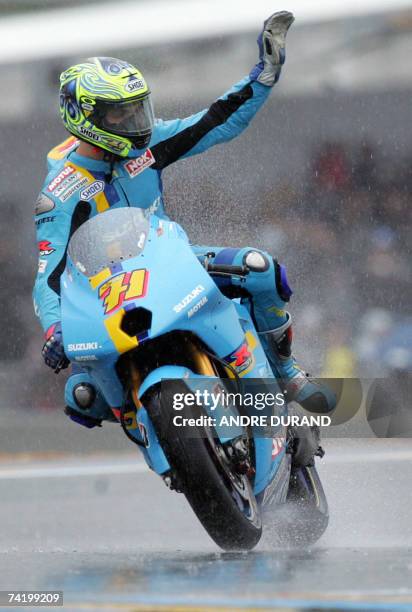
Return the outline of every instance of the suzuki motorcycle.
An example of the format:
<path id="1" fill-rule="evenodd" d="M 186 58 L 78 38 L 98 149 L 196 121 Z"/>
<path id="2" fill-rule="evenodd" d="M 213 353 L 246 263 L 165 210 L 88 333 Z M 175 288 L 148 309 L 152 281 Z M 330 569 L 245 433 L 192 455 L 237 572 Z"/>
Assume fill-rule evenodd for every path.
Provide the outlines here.
<path id="1" fill-rule="evenodd" d="M 140 208 L 119 208 L 104 212 L 83 223 L 72 236 L 68 247 L 66 267 L 61 279 L 62 328 L 66 355 L 90 374 L 128 437 L 139 446 L 149 467 L 163 478 L 170 488 L 183 493 L 203 526 L 216 543 L 225 550 L 249 550 L 257 544 L 262 534 L 262 523 L 274 519 L 280 542 L 288 543 L 298 532 L 302 542 L 311 543 L 320 537 L 328 523 L 327 501 L 313 461 L 301 466 L 294 464 L 294 442 L 287 427 L 279 426 L 266 435 L 249 425 L 219 426 L 219 417 L 242 415 L 242 410 L 234 403 L 213 409 L 200 401 L 175 409 L 173 402 L 177 392 L 182 396 L 200 389 L 240 389 L 248 379 L 279 390 L 266 358 L 247 305 L 224 295 L 214 280 L 220 276 L 245 277 L 248 273 L 247 266 L 212 265 L 207 254 L 201 259 L 195 255 L 183 230 L 178 224 L 146 213 Z M 301 523 L 286 521 L 277 523 L 278 509 L 294 506 Z M 195 427 L 174 426 L 175 415 L 194 419 Z M 286 404 L 278 410 L 285 415 L 288 409 Z"/>

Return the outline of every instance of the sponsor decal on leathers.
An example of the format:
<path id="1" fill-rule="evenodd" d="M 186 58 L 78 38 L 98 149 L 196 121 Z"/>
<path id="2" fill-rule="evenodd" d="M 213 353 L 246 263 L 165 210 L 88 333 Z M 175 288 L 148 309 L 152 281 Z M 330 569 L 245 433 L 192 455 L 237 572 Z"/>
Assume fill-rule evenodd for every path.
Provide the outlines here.
<path id="1" fill-rule="evenodd" d="M 53 249 L 50 242 L 46 240 L 45 240 L 38 242 L 39 255 L 41 256 L 45 256 L 49 255 L 55 251 L 54 247 Z"/>
<path id="2" fill-rule="evenodd" d="M 53 192 L 54 196 L 58 197 L 64 192 L 76 181 L 81 178 L 82 178 L 82 174 L 79 172 L 75 172 L 77 173 L 71 174 L 61 183 L 59 185 Z"/>
<path id="3" fill-rule="evenodd" d="M 61 172 L 50 182 L 47 188 L 48 192 L 53 192 L 67 177 L 75 171 L 75 170 L 72 166 L 68 166 L 63 168 Z"/>
<path id="4" fill-rule="evenodd" d="M 81 191 L 80 196 L 81 199 L 87 201 L 93 198 L 95 195 L 104 190 L 105 183 L 101 180 L 97 180 L 91 184 Z"/>
<path id="5" fill-rule="evenodd" d="M 39 259 L 38 266 L 38 272 L 39 274 L 43 274 L 46 270 L 48 262 L 47 260 L 43 259 Z"/>
<path id="6" fill-rule="evenodd" d="M 152 203 L 148 208 L 144 209 L 144 214 L 146 218 L 149 218 L 151 215 L 156 213 L 161 204 L 161 198 L 159 195 Z"/>
<path id="7" fill-rule="evenodd" d="M 63 202 L 64 202 L 70 198 L 73 194 L 89 183 L 89 179 L 87 177 L 83 177 L 85 178 L 80 179 L 75 183 L 66 191 L 58 198 Z"/>
<path id="8" fill-rule="evenodd" d="M 130 160 L 123 165 L 131 178 L 133 178 L 155 163 L 155 159 L 150 149 L 147 149 L 144 154 L 139 157 Z"/>

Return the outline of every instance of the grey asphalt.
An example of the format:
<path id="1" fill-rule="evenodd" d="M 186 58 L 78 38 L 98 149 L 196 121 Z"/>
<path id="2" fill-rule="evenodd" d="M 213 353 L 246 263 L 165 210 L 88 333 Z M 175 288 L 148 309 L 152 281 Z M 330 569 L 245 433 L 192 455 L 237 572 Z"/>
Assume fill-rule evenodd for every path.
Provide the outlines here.
<path id="1" fill-rule="evenodd" d="M 24 460 L 11 457 L 0 462 L 0 590 L 19 589 L 64 590 L 65 610 L 158 610 L 291 609 L 412 610 L 412 523 L 411 519 L 412 445 L 406 440 L 326 440 L 327 454 L 319 468 L 329 500 L 331 517 L 329 528 L 318 544 L 309 550 L 279 550 L 267 532 L 256 550 L 248 554 L 221 553 L 205 533 L 182 496 L 169 491 L 158 477 L 147 470 L 133 448 L 93 455 Z"/>

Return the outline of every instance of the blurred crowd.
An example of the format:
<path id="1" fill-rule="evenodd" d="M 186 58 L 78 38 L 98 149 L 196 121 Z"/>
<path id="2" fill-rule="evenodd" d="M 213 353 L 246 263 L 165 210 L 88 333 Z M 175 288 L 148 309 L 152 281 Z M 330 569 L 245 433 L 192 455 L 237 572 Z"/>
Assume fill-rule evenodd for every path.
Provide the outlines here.
<path id="1" fill-rule="evenodd" d="M 364 141 L 347 147 L 343 142 L 328 142 L 321 144 L 308 161 L 306 186 L 299 191 L 288 185 L 279 191 L 264 194 L 262 215 L 265 247 L 283 256 L 287 260 L 291 278 L 295 281 L 297 292 L 295 299 L 296 338 L 308 367 L 326 376 L 380 376 L 398 368 L 410 370 L 412 365 L 412 322 L 411 301 L 412 293 L 410 232 L 412 213 L 409 203 L 412 196 L 412 159 L 386 159 L 379 144 Z"/>

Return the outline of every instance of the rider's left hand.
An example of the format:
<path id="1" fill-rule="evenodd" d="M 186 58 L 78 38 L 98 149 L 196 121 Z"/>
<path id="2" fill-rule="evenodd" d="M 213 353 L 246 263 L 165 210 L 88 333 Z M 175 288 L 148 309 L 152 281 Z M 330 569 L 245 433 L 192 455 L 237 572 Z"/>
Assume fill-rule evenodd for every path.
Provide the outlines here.
<path id="1" fill-rule="evenodd" d="M 285 45 L 287 33 L 294 20 L 293 14 L 287 11 L 282 11 L 272 14 L 264 23 L 263 29 L 257 40 L 259 49 L 259 63 L 251 70 L 250 77 L 252 81 L 257 81 L 265 85 L 270 86 L 274 85 L 279 79 L 281 68 L 285 61 Z"/>
<path id="2" fill-rule="evenodd" d="M 46 333 L 46 343 L 43 345 L 42 354 L 46 364 L 50 367 L 57 373 L 62 369 L 67 368 L 70 362 L 65 355 L 63 341 L 61 323 L 57 322 L 49 328 Z"/>

